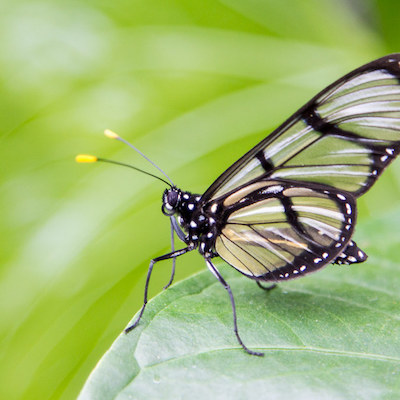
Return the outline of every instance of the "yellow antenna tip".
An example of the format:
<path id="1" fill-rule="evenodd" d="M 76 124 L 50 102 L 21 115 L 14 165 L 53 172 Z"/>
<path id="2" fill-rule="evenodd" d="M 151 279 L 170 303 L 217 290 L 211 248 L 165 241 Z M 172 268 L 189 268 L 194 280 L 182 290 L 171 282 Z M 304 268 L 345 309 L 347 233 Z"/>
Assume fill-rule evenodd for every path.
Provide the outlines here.
<path id="1" fill-rule="evenodd" d="M 80 154 L 75 157 L 76 162 L 81 163 L 93 163 L 99 160 L 98 159 L 96 156 L 84 154 Z"/>
<path id="2" fill-rule="evenodd" d="M 114 139 L 118 139 L 119 137 L 119 135 L 118 135 L 114 132 L 108 129 L 107 128 L 104 132 L 105 136 L 107 136 L 109 138 Z"/>

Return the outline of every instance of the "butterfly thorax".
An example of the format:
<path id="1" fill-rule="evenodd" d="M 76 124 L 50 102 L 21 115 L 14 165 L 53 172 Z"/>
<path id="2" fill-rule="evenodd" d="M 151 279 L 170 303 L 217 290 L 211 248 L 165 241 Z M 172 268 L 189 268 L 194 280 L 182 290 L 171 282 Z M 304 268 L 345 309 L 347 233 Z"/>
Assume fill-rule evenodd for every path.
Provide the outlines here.
<path id="1" fill-rule="evenodd" d="M 164 191 L 162 210 L 165 215 L 175 217 L 181 229 L 186 235 L 184 240 L 186 244 L 193 249 L 198 248 L 200 253 L 207 257 L 213 257 L 215 254 L 214 248 L 218 229 L 214 218 L 206 213 L 200 205 L 201 195 L 183 191 L 175 187 L 172 187 Z"/>

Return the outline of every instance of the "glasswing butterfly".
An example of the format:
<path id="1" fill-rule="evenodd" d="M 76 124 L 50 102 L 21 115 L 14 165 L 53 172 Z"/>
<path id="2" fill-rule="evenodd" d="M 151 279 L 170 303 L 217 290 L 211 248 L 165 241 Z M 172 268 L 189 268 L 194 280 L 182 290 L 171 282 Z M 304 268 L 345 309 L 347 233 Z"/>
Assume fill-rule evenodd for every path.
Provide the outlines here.
<path id="1" fill-rule="evenodd" d="M 175 251 L 173 243 L 171 252 L 151 260 L 147 275 L 143 305 L 134 323 L 124 331 L 129 332 L 138 325 L 147 304 L 149 282 L 155 263 L 169 259 L 174 260 L 171 278 L 166 288 L 171 284 L 174 276 L 176 258 L 196 248 L 204 258 L 208 268 L 229 294 L 233 313 L 234 332 L 240 345 L 247 353 L 259 356 L 264 354 L 247 348 L 239 335 L 234 297 L 230 287 L 213 263 L 213 257 L 220 257 L 248 278 L 254 279 L 261 288 L 270 290 L 279 282 L 303 276 L 319 269 L 330 263 L 351 264 L 365 261 L 367 256 L 352 239 L 357 215 L 356 199 L 368 190 L 400 151 L 400 54 L 392 54 L 369 63 L 349 73 L 320 92 L 285 122 L 231 166 L 201 196 L 177 188 L 163 171 L 132 145 L 111 131 L 105 131 L 107 136 L 122 141 L 140 153 L 165 176 L 166 180 L 130 165 L 86 155 L 77 156 L 77 162 L 103 161 L 127 166 L 153 176 L 168 185 L 162 196 L 162 212 L 170 219 L 172 238 L 175 233 L 184 244 L 183 248 Z M 262 286 L 260 282 L 273 282 L 270 286 Z"/>

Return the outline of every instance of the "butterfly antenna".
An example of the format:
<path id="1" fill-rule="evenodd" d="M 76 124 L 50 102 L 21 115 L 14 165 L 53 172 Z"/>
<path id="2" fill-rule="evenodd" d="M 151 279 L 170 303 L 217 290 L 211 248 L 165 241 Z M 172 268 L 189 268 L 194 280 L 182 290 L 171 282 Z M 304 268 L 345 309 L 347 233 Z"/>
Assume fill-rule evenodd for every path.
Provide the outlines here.
<path id="1" fill-rule="evenodd" d="M 76 162 L 81 163 L 85 163 L 104 162 L 127 167 L 143 173 L 159 180 L 171 187 L 172 185 L 167 181 L 160 177 L 148 172 L 138 168 L 129 164 L 124 163 L 108 159 L 96 157 L 96 156 L 85 154 L 80 154 L 75 157 Z"/>
<path id="2" fill-rule="evenodd" d="M 108 129 L 107 128 L 104 132 L 105 136 L 109 138 L 118 140 L 124 143 L 133 149 L 138 153 L 150 163 L 164 175 L 170 183 L 170 186 L 175 186 L 172 181 L 169 177 L 163 170 L 144 154 L 137 148 L 129 142 L 121 137 L 119 135 L 112 131 Z"/>

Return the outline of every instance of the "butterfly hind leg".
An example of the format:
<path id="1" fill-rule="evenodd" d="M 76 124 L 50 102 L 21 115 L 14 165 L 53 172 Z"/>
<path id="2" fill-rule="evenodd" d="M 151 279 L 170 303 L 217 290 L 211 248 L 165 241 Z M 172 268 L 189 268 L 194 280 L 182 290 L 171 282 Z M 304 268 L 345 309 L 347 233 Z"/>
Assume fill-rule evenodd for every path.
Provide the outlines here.
<path id="1" fill-rule="evenodd" d="M 152 259 L 149 265 L 146 281 L 144 295 L 144 301 L 142 307 L 138 316 L 134 322 L 129 326 L 125 329 L 125 333 L 127 333 L 134 329 L 138 325 L 141 318 L 143 314 L 148 301 L 148 290 L 150 279 L 155 262 L 156 263 L 163 260 L 173 259 L 186 253 L 194 249 L 190 247 L 187 247 L 182 249 L 175 251 L 156 258 Z"/>
<path id="2" fill-rule="evenodd" d="M 220 273 L 217 269 L 213 264 L 210 259 L 206 258 L 205 259 L 208 268 L 223 286 L 228 293 L 230 297 L 231 304 L 233 313 L 234 332 L 240 345 L 248 354 L 258 356 L 264 356 L 264 353 L 260 352 L 253 351 L 247 348 L 247 346 L 243 342 L 239 334 L 238 330 L 237 321 L 236 308 L 234 299 L 233 294 L 230 287 L 223 278 Z"/>
<path id="3" fill-rule="evenodd" d="M 276 283 L 266 286 L 264 286 L 258 281 L 256 281 L 257 285 L 262 289 L 266 291 L 270 291 L 278 286 L 277 285 Z"/>

